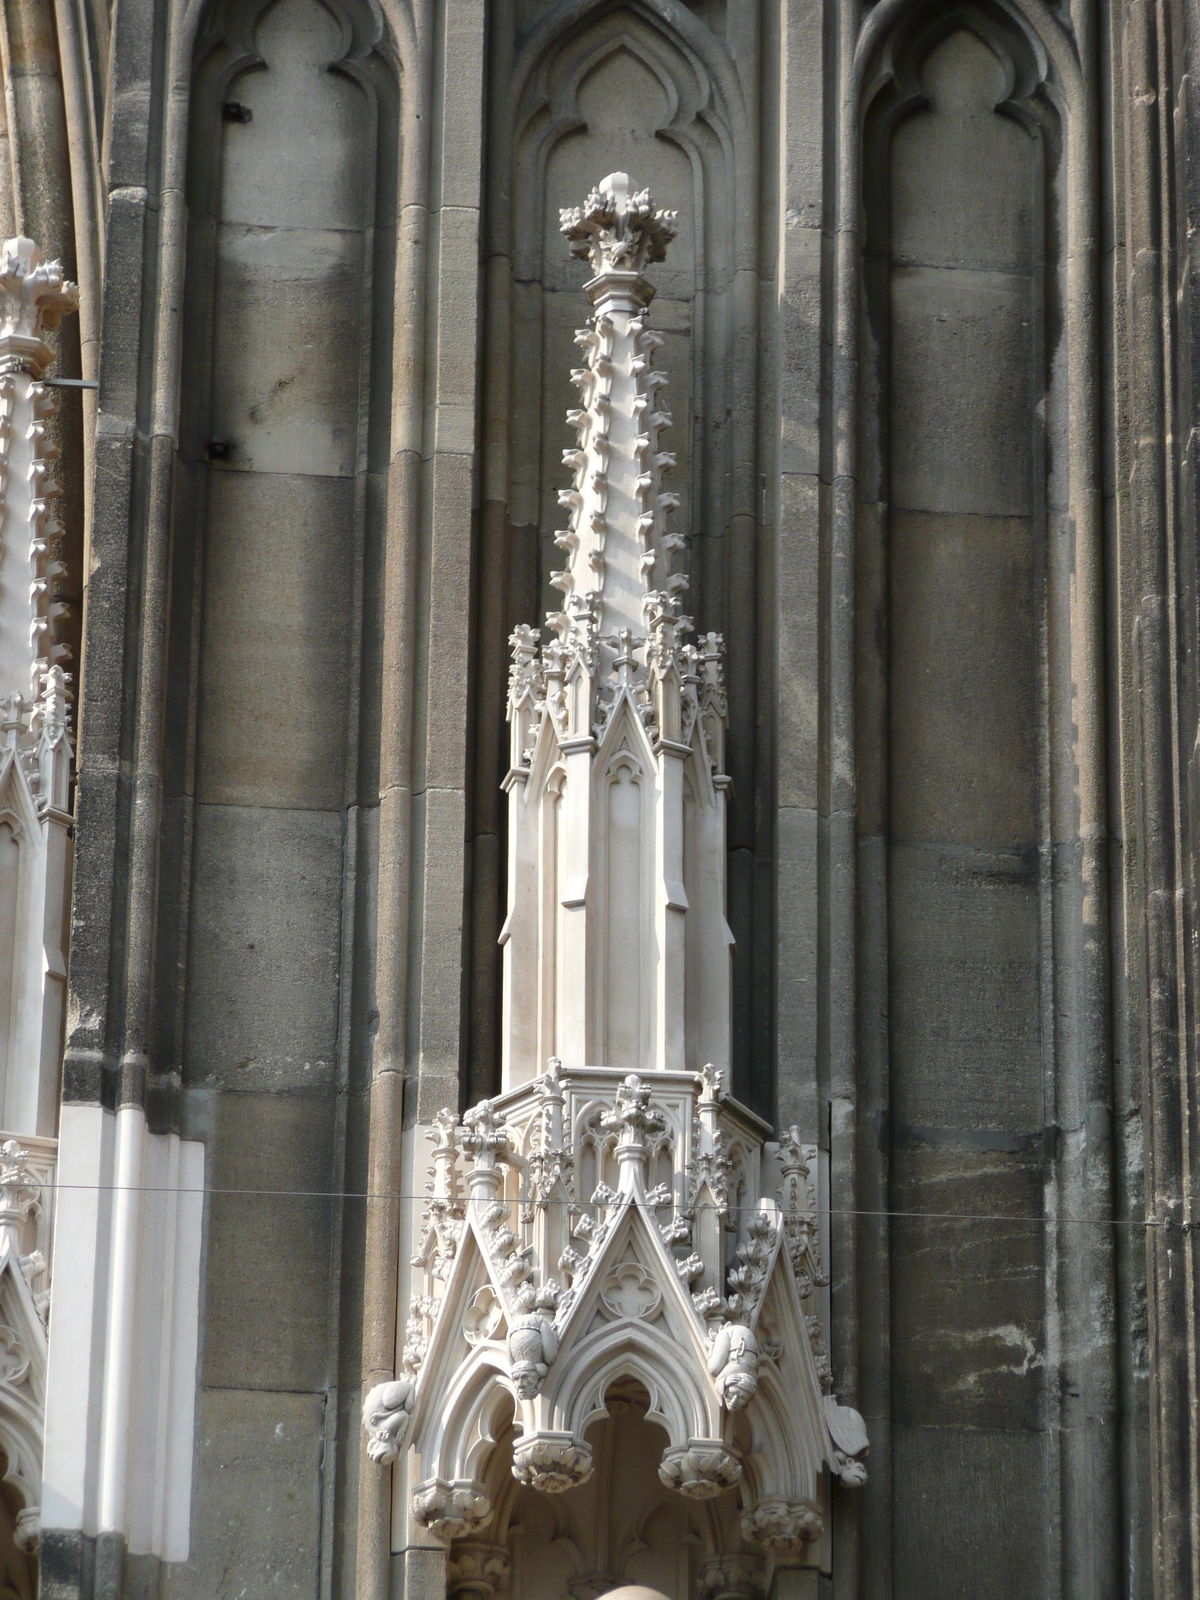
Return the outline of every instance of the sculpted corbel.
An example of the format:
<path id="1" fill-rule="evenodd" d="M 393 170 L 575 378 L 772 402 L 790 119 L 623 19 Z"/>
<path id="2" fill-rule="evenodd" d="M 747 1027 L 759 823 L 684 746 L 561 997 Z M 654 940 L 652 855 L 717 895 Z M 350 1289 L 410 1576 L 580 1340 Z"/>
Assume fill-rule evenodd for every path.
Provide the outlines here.
<path id="1" fill-rule="evenodd" d="M 802 1556 L 806 1545 L 820 1538 L 825 1527 L 819 1506 L 810 1501 L 792 1501 L 782 1497 L 771 1496 L 761 1498 L 742 1514 L 741 1531 L 746 1540 L 759 1545 L 777 1555 Z"/>
<path id="2" fill-rule="evenodd" d="M 754 1331 L 743 1324 L 727 1321 L 721 1325 L 714 1339 L 707 1368 L 713 1377 L 719 1398 L 729 1411 L 744 1409 L 757 1394 L 759 1351 L 758 1342 Z"/>
<path id="3" fill-rule="evenodd" d="M 511 1321 L 507 1342 L 513 1385 L 523 1401 L 533 1400 L 541 1391 L 558 1349 L 558 1340 L 555 1328 L 539 1304 L 546 1297 L 536 1292 L 532 1284 L 526 1283 L 521 1287 L 516 1300 L 518 1311 Z"/>
<path id="4" fill-rule="evenodd" d="M 586 1482 L 592 1476 L 593 1464 L 591 1445 L 576 1439 L 570 1432 L 540 1431 L 519 1439 L 515 1442 L 512 1473 L 519 1483 L 546 1493 L 560 1493 Z"/>
<path id="5" fill-rule="evenodd" d="M 841 1483 L 850 1487 L 861 1486 L 868 1480 L 865 1459 L 868 1452 L 869 1442 L 863 1418 L 855 1409 L 838 1404 L 831 1394 L 825 1396 L 826 1418 L 834 1448 L 834 1465 Z"/>
<path id="6" fill-rule="evenodd" d="M 368 1436 L 367 1451 L 371 1460 L 380 1464 L 392 1463 L 398 1459 L 410 1421 L 416 1386 L 413 1378 L 407 1376 L 378 1384 L 369 1391 L 364 1401 L 362 1414 L 363 1424 Z"/>
<path id="7" fill-rule="evenodd" d="M 415 1521 L 433 1535 L 448 1542 L 474 1536 L 491 1522 L 493 1509 L 484 1484 L 471 1480 L 455 1480 L 450 1482 L 436 1477 L 418 1485 L 412 1496 L 411 1511 Z"/>
<path id="8" fill-rule="evenodd" d="M 721 1441 L 712 1439 L 689 1439 L 685 1445 L 665 1450 L 659 1468 L 659 1478 L 668 1487 L 692 1499 L 706 1499 L 715 1497 L 738 1482 L 742 1472 L 741 1460 Z"/>

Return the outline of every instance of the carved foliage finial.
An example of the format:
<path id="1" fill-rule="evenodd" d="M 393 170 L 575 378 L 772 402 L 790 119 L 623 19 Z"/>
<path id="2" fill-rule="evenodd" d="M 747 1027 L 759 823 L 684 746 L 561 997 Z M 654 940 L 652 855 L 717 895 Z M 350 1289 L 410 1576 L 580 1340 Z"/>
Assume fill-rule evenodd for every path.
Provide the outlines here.
<path id="1" fill-rule="evenodd" d="M 485 1199 L 498 1193 L 502 1178 L 499 1165 L 511 1152 L 506 1132 L 504 1114 L 498 1113 L 490 1100 L 484 1100 L 466 1113 L 463 1119 L 460 1140 L 461 1148 L 473 1158 L 473 1168 L 468 1177 L 468 1183 L 472 1196 Z"/>
<path id="2" fill-rule="evenodd" d="M 665 1116 L 650 1104 L 652 1089 L 636 1074 L 628 1074 L 616 1093 L 614 1109 L 601 1115 L 600 1125 L 604 1130 L 618 1133 L 616 1156 L 619 1168 L 619 1186 L 622 1193 L 644 1191 L 650 1152 L 647 1143 L 647 1136 L 664 1131 Z"/>
<path id="3" fill-rule="evenodd" d="M 677 212 L 656 208 L 647 189 L 630 195 L 628 173 L 616 172 L 604 177 L 581 207 L 564 208 L 560 213 L 560 229 L 571 244 L 573 256 L 589 261 L 594 275 L 615 271 L 641 272 L 646 263 L 664 260 L 668 243 L 676 236 Z"/>
<path id="4" fill-rule="evenodd" d="M 44 330 L 55 328 L 63 315 L 79 308 L 79 286 L 64 280 L 60 262 L 42 262 L 38 247 L 30 239 L 20 236 L 5 241 L 0 256 L 0 341 L 15 338 L 39 341 Z"/>
<path id="5" fill-rule="evenodd" d="M 0 1148 L 0 1228 L 14 1227 L 17 1231 L 15 1237 L 19 1242 L 19 1230 L 39 1199 L 41 1186 L 31 1169 L 29 1154 L 15 1139 L 7 1139 Z"/>

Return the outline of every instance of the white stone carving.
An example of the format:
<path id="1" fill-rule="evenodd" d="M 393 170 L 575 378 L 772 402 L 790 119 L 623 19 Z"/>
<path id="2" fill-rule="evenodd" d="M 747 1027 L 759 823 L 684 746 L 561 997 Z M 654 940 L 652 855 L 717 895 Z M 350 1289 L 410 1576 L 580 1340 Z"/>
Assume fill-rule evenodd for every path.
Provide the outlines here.
<path id="1" fill-rule="evenodd" d="M 520 1399 L 531 1400 L 540 1393 L 557 1352 L 557 1334 L 552 1323 L 541 1309 L 537 1309 L 537 1292 L 527 1283 L 516 1296 L 518 1314 L 513 1318 L 508 1336 L 507 1347 L 513 1384 Z"/>
<path id="2" fill-rule="evenodd" d="M 57 583 L 63 572 L 54 504 L 62 493 L 53 476 L 56 451 L 46 429 L 57 408 L 55 394 L 40 381 L 53 355 L 42 334 L 78 306 L 78 288 L 64 281 L 58 263 L 41 263 L 36 245 L 19 237 L 0 247 L 0 1087 L 0 1126 L 21 1135 L 54 1135 L 65 1010 L 67 937 L 72 863 L 70 780 L 73 753 L 69 729 L 70 692 L 60 625 L 67 609 Z"/>
<path id="3" fill-rule="evenodd" d="M 614 1384 L 649 1396 L 646 1416 L 666 1437 L 657 1475 L 683 1501 L 738 1496 L 712 1523 L 729 1528 L 728 1568 L 712 1567 L 707 1593 L 743 1593 L 768 1552 L 797 1552 L 810 1540 L 829 1472 L 850 1482 L 866 1448 L 860 1418 L 834 1410 L 814 1291 L 822 1279 L 808 1163 L 795 1129 L 777 1145 L 767 1124 L 729 1095 L 730 937 L 726 924 L 723 642 L 714 634 L 692 646 L 680 608 L 682 539 L 668 531 L 673 500 L 660 485 L 672 458 L 658 448 L 664 375 L 651 365 L 659 340 L 645 325 L 653 290 L 640 269 L 665 251 L 673 220 L 615 173 L 562 222 L 571 245 L 591 261 L 593 319 L 577 337 L 584 354 L 566 508 L 562 610 L 548 617 L 547 641 L 526 625 L 512 634 L 509 902 L 505 931 L 503 1092 L 457 1117 L 444 1110 L 430 1130 L 432 1176 L 412 1278 L 401 1384 L 378 1390 L 367 1424 L 371 1454 L 383 1462 L 404 1446 L 413 1522 L 439 1539 L 471 1539 L 490 1515 L 486 1465 L 511 1414 L 512 1474 L 525 1488 L 559 1494 L 587 1482 L 594 1470 L 589 1428 L 606 1417 Z"/>
<path id="4" fill-rule="evenodd" d="M 512 1574 L 512 1561 L 506 1546 L 485 1541 L 467 1539 L 457 1543 L 447 1568 L 447 1595 L 452 1600 L 459 1596 L 468 1597 L 472 1600 L 492 1600 L 496 1594 L 508 1589 Z"/>
<path id="5" fill-rule="evenodd" d="M 514 1448 L 514 1476 L 518 1481 L 543 1492 L 558 1493 L 582 1484 L 591 1477 L 593 1466 L 591 1446 L 567 1432 L 537 1431 L 521 1437 Z"/>
<path id="6" fill-rule="evenodd" d="M 695 1439 L 682 1446 L 672 1447 L 665 1452 L 659 1470 L 659 1476 L 666 1485 L 691 1498 L 700 1499 L 713 1498 L 737 1483 L 742 1473 L 742 1465 L 735 1452 L 719 1439 Z"/>
<path id="7" fill-rule="evenodd" d="M 28 1550 L 36 1546 L 40 1521 L 42 1449 L 47 1353 L 47 1338 L 44 1322 L 46 1294 L 34 1288 L 46 1269 L 41 1250 L 25 1250 L 31 1223 L 43 1206 L 42 1181 L 27 1151 L 13 1138 L 0 1145 L 0 1444 L 6 1463 L 4 1484 L 19 1505 L 18 1534 Z"/>
<path id="8" fill-rule="evenodd" d="M 714 1340 L 709 1362 L 709 1370 L 724 1405 L 731 1410 L 745 1409 L 757 1392 L 758 1370 L 758 1342 L 752 1328 L 733 1322 L 726 1322 L 719 1330 Z"/>
<path id="9" fill-rule="evenodd" d="M 447 1481 L 435 1479 L 419 1484 L 413 1494 L 411 1508 L 414 1519 L 429 1532 L 446 1541 L 471 1537 L 485 1528 L 492 1518 L 493 1510 L 483 1484 L 469 1480 Z"/>
<path id="10" fill-rule="evenodd" d="M 861 1415 L 851 1408 L 839 1405 L 828 1392 L 825 1396 L 825 1413 L 831 1437 L 835 1446 L 834 1462 L 842 1483 L 848 1486 L 857 1486 L 866 1482 L 865 1458 L 868 1451 L 869 1442 Z"/>
<path id="11" fill-rule="evenodd" d="M 795 1556 L 802 1555 L 806 1544 L 819 1540 L 824 1530 L 824 1520 L 819 1506 L 807 1501 L 795 1502 L 779 1497 L 770 1496 L 761 1498 L 742 1515 L 741 1528 L 743 1535 L 749 1542 L 757 1544 L 777 1555 Z"/>
<path id="12" fill-rule="evenodd" d="M 367 1450 L 371 1459 L 382 1464 L 396 1461 L 404 1441 L 410 1419 L 416 1383 L 409 1377 L 404 1378 L 375 1385 L 368 1393 L 363 1402 L 363 1422 L 368 1438 Z"/>

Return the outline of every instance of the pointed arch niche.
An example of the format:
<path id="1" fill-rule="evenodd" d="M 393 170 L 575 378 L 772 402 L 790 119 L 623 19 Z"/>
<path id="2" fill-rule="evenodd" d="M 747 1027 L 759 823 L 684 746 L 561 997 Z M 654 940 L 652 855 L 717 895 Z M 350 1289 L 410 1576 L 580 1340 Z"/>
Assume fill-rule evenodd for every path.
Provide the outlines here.
<path id="1" fill-rule="evenodd" d="M 944 5 L 886 0 L 864 27 L 863 225 L 858 554 L 859 1073 L 867 1099 L 886 1106 L 880 1189 L 894 1212 L 970 1214 L 994 1209 L 998 1192 L 1023 1216 L 1079 1204 L 1070 1133 L 1048 1140 L 1045 1129 L 1078 1127 L 1087 1093 L 1104 1098 L 1105 1060 L 1102 682 L 1091 676 L 1102 649 L 1095 453 L 1091 222 L 1079 197 L 1091 192 L 1086 105 L 1065 36 L 1039 37 L 1025 0 Z M 1047 1428 L 1069 1427 L 1058 1406 L 1071 1384 L 1055 1370 L 1055 1318 L 1083 1326 L 1088 1292 L 1056 1256 L 1053 1232 L 894 1219 L 879 1245 L 895 1284 L 889 1353 L 865 1351 L 866 1385 L 890 1412 L 895 1593 L 915 1593 L 916 1572 L 973 1547 L 988 1553 L 963 1582 L 1038 1587 L 1054 1558 L 1045 1530 L 1033 1521 L 992 1540 L 967 1497 L 930 1518 L 936 1483 L 948 1467 L 981 1484 L 1009 1476 L 1043 1484 L 1030 1505 L 1068 1493 L 1076 1458 L 1048 1448 Z M 1010 1572 L 994 1565 L 998 1547 L 1022 1552 Z M 994 1331 L 1002 1325 L 1029 1355 L 1021 1362 Z"/>
<path id="2" fill-rule="evenodd" d="M 754 62 L 735 63 L 722 32 L 697 12 L 659 0 L 562 0 L 553 6 L 497 6 L 492 32 L 486 340 L 488 371 L 483 427 L 485 449 L 475 664 L 476 708 L 472 822 L 471 1093 L 491 1093 L 498 1060 L 498 935 L 503 918 L 502 782 L 507 756 L 504 710 L 508 634 L 518 621 L 536 626 L 561 597 L 548 583 L 561 558 L 552 541 L 562 517 L 556 493 L 570 483 L 561 454 L 571 441 L 563 418 L 577 398 L 568 375 L 580 362 L 573 334 L 582 321 L 584 269 L 570 257 L 559 231 L 559 209 L 579 204 L 603 175 L 621 169 L 679 217 L 668 260 L 651 271 L 657 290 L 649 318 L 665 341 L 659 359 L 671 378 L 666 401 L 675 425 L 662 437 L 677 459 L 668 487 L 682 500 L 674 525 L 687 536 L 688 610 L 699 628 L 723 631 L 729 645 L 730 727 L 729 919 L 736 935 L 738 971 L 734 1055 L 738 1092 L 750 1100 L 753 931 L 755 616 L 755 415 L 746 398 L 756 392 L 758 260 L 757 139 L 742 81 L 754 82 Z"/>
<path id="3" fill-rule="evenodd" d="M 553 1496 L 519 1484 L 513 1477 L 513 1444 L 518 1435 L 510 1414 L 495 1431 L 495 1443 L 480 1473 L 496 1511 L 483 1539 L 457 1541 L 450 1546 L 448 1595 L 463 1597 L 478 1592 L 481 1577 L 525 1600 L 592 1600 L 623 1585 L 649 1586 L 672 1600 L 688 1600 L 699 1591 L 704 1566 L 720 1565 L 727 1550 L 737 1548 L 738 1494 L 729 1490 L 712 1501 L 690 1501 L 664 1487 L 656 1473 L 668 1436 L 651 1411 L 650 1394 L 637 1376 L 622 1375 L 604 1384 L 600 1406 L 585 1430 L 597 1466 L 584 1485 Z M 755 1554 L 740 1556 L 752 1578 L 758 1575 Z"/>
<path id="4" fill-rule="evenodd" d="M 379 700 L 361 687 L 377 681 L 380 591 L 389 447 L 399 125 L 399 64 L 378 7 L 365 0 L 219 0 L 202 19 L 193 57 L 188 115 L 179 441 L 174 471 L 153 1053 L 166 1095 L 202 1085 L 211 1096 L 210 1160 L 234 1187 L 259 1185 L 266 1152 L 305 1173 L 311 1189 L 337 1188 L 347 1137 L 337 1098 L 362 1065 L 352 908 L 369 897 L 371 859 L 363 838 L 378 794 Z M 265 1200 L 254 1227 L 294 1229 L 293 1245 L 266 1264 L 249 1294 L 238 1262 L 245 1217 L 219 1196 L 206 1223 L 199 1417 L 208 1417 L 214 1392 L 264 1388 L 326 1396 L 337 1381 L 326 1316 L 340 1214 L 318 1198 L 289 1220 Z M 329 1503 L 358 1469 L 354 1442 L 317 1468 Z M 262 1350 L 251 1331 L 263 1318 L 298 1331 L 293 1344 Z M 209 1466 L 196 1467 L 202 1500 Z"/>
<path id="5" fill-rule="evenodd" d="M 376 647 L 375 596 L 386 498 L 399 127 L 399 69 L 378 8 L 363 0 L 218 0 L 200 31 L 195 51 L 188 135 L 187 234 L 179 451 L 174 522 L 157 1024 L 161 1056 L 182 1064 L 183 1078 L 252 1090 L 280 1086 L 300 1071 L 313 1089 L 331 1086 L 337 1052 L 339 972 L 342 875 L 346 806 L 371 799 L 379 737 L 359 720 L 361 674 Z"/>

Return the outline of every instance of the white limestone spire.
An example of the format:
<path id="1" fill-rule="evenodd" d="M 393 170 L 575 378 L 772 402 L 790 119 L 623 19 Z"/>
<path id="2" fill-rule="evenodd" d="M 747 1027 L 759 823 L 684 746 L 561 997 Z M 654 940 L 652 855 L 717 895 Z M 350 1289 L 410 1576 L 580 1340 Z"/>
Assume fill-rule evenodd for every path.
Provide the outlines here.
<path id="1" fill-rule="evenodd" d="M 698 647 L 686 642 L 692 621 L 681 613 L 683 537 L 671 524 L 679 501 L 661 485 L 676 458 L 659 443 L 671 420 L 661 397 L 667 378 L 653 363 L 662 338 L 646 325 L 654 288 L 641 269 L 665 256 L 675 217 L 617 172 L 604 179 L 582 207 L 562 211 L 560 224 L 574 255 L 588 260 L 595 274 L 584 287 L 595 314 L 577 336 L 587 364 L 573 373 L 583 403 L 566 418 L 578 441 L 563 454 L 574 483 L 559 494 L 570 521 L 555 537 L 568 562 L 552 579 L 564 596 L 563 609 L 547 616 L 548 643 L 526 626 L 512 637 L 509 912 L 502 938 L 505 950 L 503 1083 L 508 1089 L 535 1076 L 552 1056 L 571 1066 L 604 1065 L 627 1071 L 675 1070 L 729 1062 L 730 935 L 725 919 L 724 641 L 710 633 Z"/>
<path id="2" fill-rule="evenodd" d="M 659 434 L 673 423 L 661 400 L 668 378 L 653 365 L 663 337 L 646 327 L 646 312 L 655 290 L 641 272 L 645 263 L 663 260 L 674 233 L 675 213 L 656 209 L 646 190 L 631 196 L 627 174 L 615 173 L 604 179 L 582 207 L 562 211 L 560 223 L 576 257 L 589 260 L 594 275 L 584 288 L 596 311 L 589 324 L 575 334 L 586 364 L 571 373 L 581 397 L 581 407 L 567 414 L 579 444 L 563 452 L 563 462 L 574 470 L 574 485 L 559 493 L 560 504 L 570 512 L 569 526 L 555 535 L 557 545 L 568 553 L 567 565 L 551 579 L 565 594 L 564 615 L 550 619 L 565 637 L 569 623 L 592 623 L 598 636 L 616 639 L 624 629 L 636 635 L 645 629 L 647 599 L 658 589 L 673 598 L 687 588 L 686 575 L 671 570 L 673 556 L 684 548 L 681 536 L 668 528 L 668 519 L 679 505 L 678 495 L 662 490 L 662 474 L 675 465 L 675 455 L 659 448 Z"/>
<path id="3" fill-rule="evenodd" d="M 55 450 L 46 428 L 57 407 L 55 396 L 40 380 L 53 355 L 42 334 L 78 306 L 78 288 L 65 281 L 58 262 L 42 263 L 36 245 L 22 237 L 6 241 L 0 251 L 0 1127 L 22 1135 L 54 1135 L 65 1004 L 67 928 L 71 882 L 69 689 L 58 625 L 67 608 L 54 589 L 62 569 L 57 544 L 61 530 L 53 506 L 61 492 L 53 476 Z"/>

